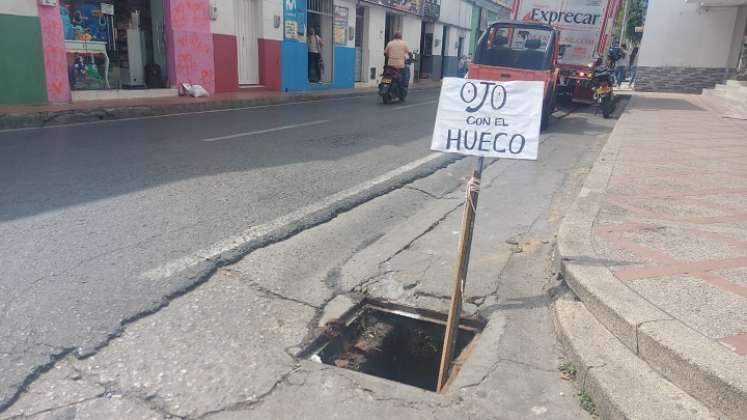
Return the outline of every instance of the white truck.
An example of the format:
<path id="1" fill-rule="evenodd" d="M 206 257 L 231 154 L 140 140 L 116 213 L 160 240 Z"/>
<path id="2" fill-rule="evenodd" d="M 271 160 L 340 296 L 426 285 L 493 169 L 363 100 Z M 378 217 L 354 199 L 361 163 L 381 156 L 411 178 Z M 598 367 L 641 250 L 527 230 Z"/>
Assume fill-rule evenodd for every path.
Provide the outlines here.
<path id="1" fill-rule="evenodd" d="M 560 55 L 558 60 L 560 69 L 557 91 L 558 95 L 580 102 L 593 102 L 593 95 L 587 76 L 596 58 L 605 56 L 612 39 L 611 33 L 620 0 L 514 0 L 513 9 L 513 19 L 523 21 L 534 21 L 552 25 L 560 31 Z"/>

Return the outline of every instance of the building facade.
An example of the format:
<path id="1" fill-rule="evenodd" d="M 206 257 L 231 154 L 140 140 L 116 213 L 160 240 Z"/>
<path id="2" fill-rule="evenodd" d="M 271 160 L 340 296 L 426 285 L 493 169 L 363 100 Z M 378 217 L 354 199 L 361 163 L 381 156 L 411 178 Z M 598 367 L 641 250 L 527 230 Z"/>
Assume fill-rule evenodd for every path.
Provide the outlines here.
<path id="1" fill-rule="evenodd" d="M 472 16 L 470 30 L 471 34 L 469 48 L 469 54 L 474 55 L 476 44 L 480 37 L 485 31 L 489 23 L 502 19 L 510 19 L 512 15 L 513 4 L 513 0 L 473 0 Z"/>
<path id="2" fill-rule="evenodd" d="M 385 64 L 384 49 L 387 43 L 392 39 L 395 32 L 401 32 L 404 40 L 414 50 L 420 44 L 424 5 L 424 0 L 359 0 L 357 6 L 355 14 L 356 18 L 354 42 L 355 51 L 354 72 L 354 79 L 357 86 L 370 87 L 377 86 Z M 410 77 L 410 82 L 414 83 L 415 77 Z"/>
<path id="3" fill-rule="evenodd" d="M 420 49 L 421 55 L 419 66 L 420 78 L 428 78 L 434 80 L 438 80 L 444 77 L 460 76 L 458 65 L 460 57 L 467 57 L 470 42 L 472 17 L 472 3 L 465 0 L 440 0 L 439 8 L 440 12 L 437 16 L 428 16 L 432 19 L 424 19 L 422 25 L 422 33 Z"/>
<path id="4" fill-rule="evenodd" d="M 282 81 L 280 76 L 281 62 L 281 48 L 283 37 L 283 31 L 280 20 L 283 13 L 283 4 L 275 0 L 211 0 L 207 6 L 213 43 L 215 83 L 215 91 L 219 93 L 236 91 L 242 87 L 261 86 L 270 90 L 280 90 Z"/>
<path id="5" fill-rule="evenodd" d="M 214 0 L 212 4 L 207 0 L 112 0 L 108 2 L 85 0 L 7 0 L 0 3 L 0 31 L 5 31 L 2 50 L 9 64 L 6 78 L 1 82 L 0 88 L 13 93 L 1 97 L 0 104 L 64 103 L 77 100 L 102 99 L 126 97 L 176 95 L 176 87 L 184 83 L 201 85 L 209 92 L 237 90 L 238 86 L 235 40 L 235 25 L 231 24 L 233 0 Z M 245 0 L 261 4 L 271 4 L 273 0 Z"/>
<path id="6" fill-rule="evenodd" d="M 699 92 L 704 88 L 711 88 L 735 75 L 741 54 L 744 50 L 747 20 L 747 0 L 698 0 L 676 1 L 649 1 L 638 61 L 635 89 L 642 91 L 658 91 Z"/>
<path id="7" fill-rule="evenodd" d="M 284 0 L 284 31 L 281 52 L 282 91 L 303 91 L 354 87 L 355 55 L 354 40 L 356 3 L 352 0 Z M 313 30 L 321 39 L 320 64 L 317 68 L 319 78 L 311 77 L 310 66 L 314 65 L 309 58 L 309 36 Z"/>
<path id="8" fill-rule="evenodd" d="M 466 55 L 473 43 L 473 2 L 487 2 L 494 10 L 502 0 L 314 0 L 2 0 L 0 4 L 0 44 L 4 53 L 0 58 L 6 76 L 0 80 L 0 104 L 27 104 L 64 103 L 84 100 L 166 96 L 174 96 L 183 84 L 199 84 L 211 94 L 258 88 L 276 91 L 305 91 L 377 86 L 385 65 L 384 48 L 395 32 L 401 32 L 412 50 L 419 50 L 421 57 L 414 67 L 413 81 L 420 76 L 436 79 L 456 75 L 459 56 Z M 321 41 L 317 67 L 310 60 L 309 31 L 315 31 Z"/>
<path id="9" fill-rule="evenodd" d="M 35 2 L 12 2 L 2 1 L 0 5 L 0 52 L 0 66 L 3 70 L 3 76 L 0 80 L 0 104 L 35 103 L 48 103 L 50 93 L 46 81 L 44 55 L 39 10 Z"/>

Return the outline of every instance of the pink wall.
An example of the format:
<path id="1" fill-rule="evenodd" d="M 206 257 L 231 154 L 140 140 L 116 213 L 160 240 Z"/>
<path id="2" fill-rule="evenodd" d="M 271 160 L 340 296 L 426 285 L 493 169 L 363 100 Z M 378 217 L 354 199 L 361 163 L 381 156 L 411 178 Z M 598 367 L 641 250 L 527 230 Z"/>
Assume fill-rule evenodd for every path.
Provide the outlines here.
<path id="1" fill-rule="evenodd" d="M 209 0 L 164 0 L 167 46 L 169 81 L 177 86 L 183 83 L 200 84 L 211 93 L 215 93 L 215 79 L 213 45 L 208 12 Z"/>
<path id="2" fill-rule="evenodd" d="M 43 6 L 39 5 L 38 9 L 40 21 L 45 67 L 48 101 L 52 103 L 62 103 L 69 102 L 71 98 L 67 67 L 67 63 L 61 17 L 60 16 L 59 6 Z"/>

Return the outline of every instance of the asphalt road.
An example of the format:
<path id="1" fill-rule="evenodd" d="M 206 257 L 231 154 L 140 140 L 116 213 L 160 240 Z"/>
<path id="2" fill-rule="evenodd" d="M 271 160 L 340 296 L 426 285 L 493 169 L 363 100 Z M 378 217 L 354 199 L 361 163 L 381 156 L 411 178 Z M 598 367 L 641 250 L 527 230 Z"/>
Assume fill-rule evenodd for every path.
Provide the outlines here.
<path id="1" fill-rule="evenodd" d="M 189 288 L 197 280 L 188 276 L 156 276 L 162 266 L 193 254 L 250 227 L 257 226 L 428 155 L 438 92 L 412 92 L 405 105 L 382 106 L 374 95 L 234 110 L 0 132 L 0 244 L 0 408 L 4 405 L 46 365 L 65 354 L 91 355 L 127 322 L 157 307 L 169 296 Z M 566 150 L 557 156 L 541 155 L 543 159 L 558 159 L 557 168 L 573 167 L 586 144 L 573 141 L 573 149 L 565 149 L 568 139 L 605 137 L 613 123 L 600 124 L 601 117 L 590 115 L 555 122 L 542 138 L 553 149 Z M 519 182 L 527 177 L 552 189 L 559 187 L 525 169 L 506 174 Z M 539 203 L 549 203 L 552 196 L 533 188 Z M 302 260 L 305 250 L 286 258 Z"/>
<path id="2" fill-rule="evenodd" d="M 374 95 L 183 115 L 0 132 L 0 276 L 0 408 L 39 368 L 69 351 L 85 356 L 96 350 L 127 320 L 157 306 L 165 297 L 188 287 L 194 280 L 187 277 L 165 279 L 148 275 L 169 262 L 193 253 L 245 229 L 266 222 L 429 154 L 427 137 L 432 131 L 438 92 L 412 92 L 405 105 L 382 106 Z"/>

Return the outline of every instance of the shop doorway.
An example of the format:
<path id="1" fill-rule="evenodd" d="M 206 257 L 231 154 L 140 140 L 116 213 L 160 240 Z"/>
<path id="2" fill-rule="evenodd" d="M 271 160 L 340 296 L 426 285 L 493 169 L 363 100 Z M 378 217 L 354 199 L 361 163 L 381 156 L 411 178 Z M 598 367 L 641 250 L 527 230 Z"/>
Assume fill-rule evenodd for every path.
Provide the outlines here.
<path id="1" fill-rule="evenodd" d="M 432 61 L 433 49 L 433 36 L 434 24 L 431 22 L 423 22 L 421 25 L 421 36 L 420 49 L 419 66 L 418 79 L 427 79 L 431 77 L 431 74 L 433 65 Z"/>
<path id="2" fill-rule="evenodd" d="M 333 79 L 334 55 L 334 9 L 333 0 L 308 0 L 307 15 L 307 42 L 311 43 L 311 37 L 312 31 L 318 35 L 321 39 L 321 48 L 319 48 L 319 60 L 318 67 L 315 67 L 316 63 L 312 62 L 310 54 L 309 69 L 309 82 L 331 83 Z M 316 71 L 318 71 L 319 80 L 314 80 Z"/>
<path id="3" fill-rule="evenodd" d="M 442 80 L 446 73 L 448 47 L 449 43 L 448 36 L 448 28 L 445 24 L 443 28 L 441 50 L 441 62 L 440 77 Z"/>
<path id="4" fill-rule="evenodd" d="M 239 85 L 255 85 L 259 83 L 258 59 L 258 18 L 259 14 L 256 0 L 235 0 L 235 11 L 234 16 L 237 34 L 237 50 Z"/>
<path id="5" fill-rule="evenodd" d="M 387 13 L 385 19 L 385 40 L 384 47 L 392 40 L 395 32 L 402 32 L 402 16 L 395 14 L 391 13 Z"/>
<path id="6" fill-rule="evenodd" d="M 111 0 L 103 2 L 99 0 L 60 0 L 61 18 L 64 36 L 70 86 L 72 90 L 125 89 L 159 88 L 167 86 L 166 73 L 166 50 L 164 32 L 164 16 L 162 0 Z"/>
<path id="7" fill-rule="evenodd" d="M 365 18 L 365 8 L 361 7 L 357 7 L 356 10 L 355 44 L 355 52 L 356 56 L 355 67 L 356 82 L 365 82 L 365 75 L 363 69 L 363 59 L 365 51 L 364 48 L 364 34 L 367 32 L 364 30 Z"/>

